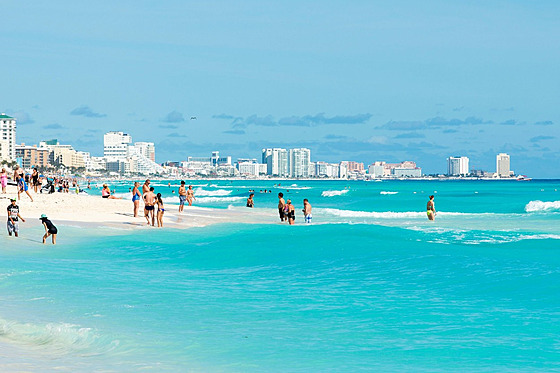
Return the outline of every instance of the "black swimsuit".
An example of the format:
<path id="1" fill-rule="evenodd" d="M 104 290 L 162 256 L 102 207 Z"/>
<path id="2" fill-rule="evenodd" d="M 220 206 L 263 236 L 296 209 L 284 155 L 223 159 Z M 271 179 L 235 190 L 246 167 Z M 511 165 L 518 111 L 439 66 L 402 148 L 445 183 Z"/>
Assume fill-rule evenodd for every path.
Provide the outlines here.
<path id="1" fill-rule="evenodd" d="M 46 225 L 48 233 L 53 234 L 57 234 L 57 229 L 50 220 L 46 219 L 42 219 L 42 222 Z"/>

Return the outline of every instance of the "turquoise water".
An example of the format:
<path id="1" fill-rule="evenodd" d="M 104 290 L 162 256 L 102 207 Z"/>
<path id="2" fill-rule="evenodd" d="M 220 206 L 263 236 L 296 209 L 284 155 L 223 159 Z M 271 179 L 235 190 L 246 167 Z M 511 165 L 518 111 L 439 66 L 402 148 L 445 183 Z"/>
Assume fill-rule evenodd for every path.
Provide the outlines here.
<path id="1" fill-rule="evenodd" d="M 274 186 L 274 182 L 223 181 L 193 182 L 200 206 L 243 210 L 248 189 L 256 189 L 256 209 L 270 210 L 270 221 L 257 225 L 229 223 L 185 230 L 135 231 L 62 227 L 57 247 L 40 245 L 40 227 L 23 230 L 19 240 L 0 237 L 0 342 L 25 354 L 28 370 L 95 371 L 294 372 L 411 371 L 560 371 L 560 254 L 560 182 L 404 181 L 379 182 L 297 181 Z M 313 206 L 314 223 L 306 227 L 299 212 L 295 226 L 279 225 L 275 210 L 279 190 L 300 207 L 302 198 L 308 198 Z M 428 223 L 424 210 L 428 194 L 436 194 L 437 221 Z M 164 193 L 168 206 L 176 199 L 165 182 L 155 182 L 157 191 Z M 128 184 L 114 185 L 125 196 Z M 266 187 L 272 194 L 258 193 Z M 4 369 L 10 361 L 0 361 Z"/>

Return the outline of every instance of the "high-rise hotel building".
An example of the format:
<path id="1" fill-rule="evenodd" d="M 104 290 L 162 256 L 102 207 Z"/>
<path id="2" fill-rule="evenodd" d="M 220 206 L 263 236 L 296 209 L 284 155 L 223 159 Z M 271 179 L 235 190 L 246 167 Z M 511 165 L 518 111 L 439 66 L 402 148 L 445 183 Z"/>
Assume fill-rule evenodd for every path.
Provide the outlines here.
<path id="1" fill-rule="evenodd" d="M 510 165 L 510 156 L 505 153 L 501 153 L 497 155 L 496 162 L 496 173 L 498 177 L 509 177 L 511 176 Z"/>
<path id="2" fill-rule="evenodd" d="M 0 160 L 4 160 L 8 161 L 15 160 L 16 157 L 15 153 L 16 141 L 16 119 L 7 115 L 3 113 L 0 116 Z"/>
<path id="3" fill-rule="evenodd" d="M 454 157 L 449 157 L 447 160 L 448 164 L 447 171 L 448 169 L 447 175 L 452 176 L 464 176 L 469 174 L 469 157 L 462 157 L 456 156 Z"/>

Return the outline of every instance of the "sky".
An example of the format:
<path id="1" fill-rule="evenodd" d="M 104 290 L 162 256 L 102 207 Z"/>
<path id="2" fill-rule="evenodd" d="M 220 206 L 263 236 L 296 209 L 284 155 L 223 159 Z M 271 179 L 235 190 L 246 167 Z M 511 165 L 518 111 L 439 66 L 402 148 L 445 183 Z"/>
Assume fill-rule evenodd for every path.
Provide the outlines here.
<path id="1" fill-rule="evenodd" d="M 34 144 L 51 138 L 101 157 L 104 131 L 128 132 L 135 141 L 154 141 L 157 162 L 185 160 L 189 156 L 209 156 L 213 150 L 236 158 L 261 158 L 262 147 L 310 147 L 312 161 L 397 162 L 415 160 L 426 174 L 446 172 L 448 156 L 469 156 L 471 168 L 495 171 L 496 154 L 505 152 L 511 155 L 511 167 L 516 173 L 538 178 L 560 178 L 560 26 L 558 1 L 332 1 L 141 1 L 35 1 L 3 0 L 0 4 L 2 16 L 0 72 L 0 111 L 17 118 L 17 143 Z"/>

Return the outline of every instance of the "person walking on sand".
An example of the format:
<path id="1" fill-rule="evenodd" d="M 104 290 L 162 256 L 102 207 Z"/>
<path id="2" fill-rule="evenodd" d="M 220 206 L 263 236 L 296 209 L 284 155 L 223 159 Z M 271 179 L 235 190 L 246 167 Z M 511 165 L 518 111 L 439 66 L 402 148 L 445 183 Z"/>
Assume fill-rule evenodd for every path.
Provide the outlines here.
<path id="1" fill-rule="evenodd" d="M 285 208 L 286 204 L 284 199 L 283 198 L 283 193 L 281 192 L 279 193 L 278 194 L 279 201 L 278 206 L 279 214 L 281 222 L 285 221 L 285 219 L 287 220 L 286 216 L 285 215 Z"/>
<path id="2" fill-rule="evenodd" d="M 247 200 L 246 207 L 253 208 L 254 206 L 254 201 L 253 196 L 254 198 L 254 193 L 251 193 L 248 198 Z"/>
<path id="3" fill-rule="evenodd" d="M 295 221 L 295 209 L 293 205 L 291 204 L 291 200 L 288 199 L 285 206 L 285 216 L 289 223 L 289 225 L 293 225 Z"/>
<path id="4" fill-rule="evenodd" d="M 132 191 L 132 201 L 134 206 L 133 209 L 134 218 L 138 216 L 138 212 L 140 200 L 142 197 L 142 195 L 139 190 L 139 183 L 135 181 Z"/>
<path id="5" fill-rule="evenodd" d="M 159 227 L 163 227 L 163 220 L 164 210 L 165 212 L 163 201 L 161 196 L 161 192 L 156 195 L 156 200 L 158 208 L 157 217 L 157 226 Z"/>
<path id="6" fill-rule="evenodd" d="M 5 168 L 2 168 L 1 172 L 0 173 L 0 182 L 2 190 L 3 195 L 4 194 L 8 193 L 6 191 L 8 175 Z"/>
<path id="7" fill-rule="evenodd" d="M 21 193 L 24 192 L 28 195 L 31 200 L 32 203 L 33 201 L 33 199 L 28 190 L 29 189 L 24 177 L 19 177 L 18 184 L 18 200 L 22 199 L 21 198 Z"/>
<path id="8" fill-rule="evenodd" d="M 16 199 L 10 199 L 11 203 L 7 208 L 8 219 L 7 224 L 7 228 L 9 236 L 12 236 L 12 233 L 14 233 L 15 237 L 18 237 L 19 231 L 19 224 L 18 219 L 22 219 L 20 220 L 25 223 L 25 219 L 19 214 L 19 206 L 16 205 Z"/>
<path id="9" fill-rule="evenodd" d="M 56 243 L 56 238 L 58 231 L 54 224 L 49 220 L 45 214 L 42 214 L 40 218 L 41 221 L 45 229 L 45 234 L 42 241 L 44 245 L 45 244 L 48 237 L 52 235 L 52 242 L 54 246 Z"/>
<path id="10" fill-rule="evenodd" d="M 179 190 L 178 190 L 180 206 L 179 204 L 179 212 L 182 212 L 184 208 L 184 205 L 187 199 L 187 191 L 185 186 L 185 182 L 183 179 L 180 184 Z"/>
<path id="11" fill-rule="evenodd" d="M 307 224 L 311 223 L 312 217 L 312 213 L 311 215 L 312 208 L 308 200 L 309 199 L 304 199 L 303 202 L 304 207 L 302 211 L 303 211 L 304 216 L 304 220 Z"/>
<path id="12" fill-rule="evenodd" d="M 189 185 L 187 192 L 187 201 L 189 206 L 192 206 L 193 201 L 196 199 L 194 195 L 194 192 L 192 188 L 192 185 Z"/>
<path id="13" fill-rule="evenodd" d="M 434 201 L 434 195 L 430 195 L 429 198 L 429 200 L 427 204 L 427 216 L 429 220 L 434 221 L 435 219 L 436 213 Z"/>
<path id="14" fill-rule="evenodd" d="M 156 201 L 156 196 L 154 193 L 154 187 L 150 187 L 149 191 L 143 195 L 145 206 L 145 217 L 147 221 L 147 224 L 150 225 L 150 218 L 151 220 L 151 225 L 155 227 L 155 217 L 154 212 Z"/>

